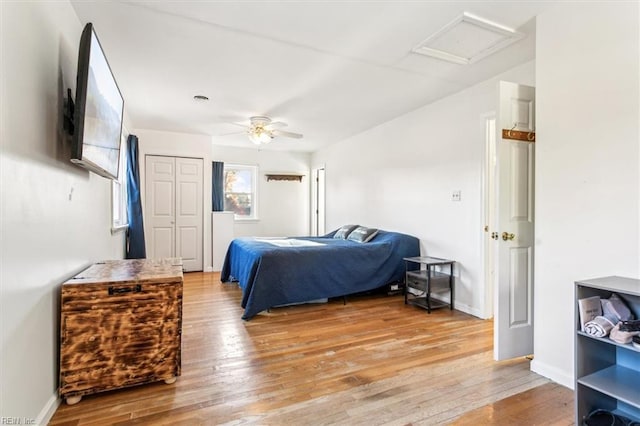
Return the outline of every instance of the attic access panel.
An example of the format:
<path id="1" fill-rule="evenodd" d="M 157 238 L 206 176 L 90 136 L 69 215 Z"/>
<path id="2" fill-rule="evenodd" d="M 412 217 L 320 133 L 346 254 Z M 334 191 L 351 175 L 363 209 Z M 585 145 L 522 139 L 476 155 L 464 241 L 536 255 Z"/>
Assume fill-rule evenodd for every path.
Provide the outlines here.
<path id="1" fill-rule="evenodd" d="M 463 65 L 472 64 L 494 53 L 523 38 L 524 34 L 502 25 L 475 16 L 466 12 L 454 20 L 412 49 L 411 52 Z"/>

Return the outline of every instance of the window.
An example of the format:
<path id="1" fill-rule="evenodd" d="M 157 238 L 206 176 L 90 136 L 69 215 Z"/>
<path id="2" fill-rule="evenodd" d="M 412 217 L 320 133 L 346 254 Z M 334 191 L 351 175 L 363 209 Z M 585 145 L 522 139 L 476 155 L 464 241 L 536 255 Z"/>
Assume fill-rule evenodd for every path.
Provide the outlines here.
<path id="1" fill-rule="evenodd" d="M 117 181 L 112 181 L 112 232 L 116 232 L 127 228 L 128 224 L 127 208 L 128 200 L 127 187 L 126 183 L 127 159 L 126 153 L 127 149 L 127 138 L 124 131 L 121 135 L 121 144 L 119 166 L 118 177 Z"/>
<path id="2" fill-rule="evenodd" d="M 256 166 L 224 164 L 224 191 L 225 195 L 224 204 L 224 211 L 234 211 L 236 220 L 257 220 L 257 187 L 256 182 L 257 170 Z"/>

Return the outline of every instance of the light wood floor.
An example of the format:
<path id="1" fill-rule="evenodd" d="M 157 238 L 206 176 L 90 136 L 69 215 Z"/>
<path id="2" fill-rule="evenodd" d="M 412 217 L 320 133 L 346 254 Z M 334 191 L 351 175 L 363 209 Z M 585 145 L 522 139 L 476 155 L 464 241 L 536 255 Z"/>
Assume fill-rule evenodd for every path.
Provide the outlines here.
<path id="1" fill-rule="evenodd" d="M 246 322 L 241 320 L 240 291 L 235 285 L 221 284 L 217 273 L 185 273 L 183 320 L 182 375 L 173 386 L 159 383 L 85 397 L 75 406 L 60 405 L 50 425 L 113 424 L 304 425 L 342 424 L 349 425 L 508 424 L 573 424 L 573 393 L 529 371 L 529 360 L 519 359 L 496 363 L 492 361 L 492 323 L 455 311 L 439 309 L 429 315 L 419 308 L 404 305 L 402 296 L 373 295 L 349 298 L 345 306 L 340 299 L 321 304 L 272 309 Z"/>

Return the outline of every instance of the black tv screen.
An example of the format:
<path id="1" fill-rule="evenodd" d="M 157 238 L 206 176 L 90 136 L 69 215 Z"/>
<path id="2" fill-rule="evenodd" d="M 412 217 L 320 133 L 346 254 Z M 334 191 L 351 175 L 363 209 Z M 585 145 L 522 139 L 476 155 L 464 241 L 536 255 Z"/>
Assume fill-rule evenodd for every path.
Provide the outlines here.
<path id="1" fill-rule="evenodd" d="M 75 129 L 73 136 L 72 156 L 71 161 L 102 176 L 112 179 L 118 179 L 124 101 L 92 24 L 87 23 L 81 36 L 79 52 L 74 120 Z"/>

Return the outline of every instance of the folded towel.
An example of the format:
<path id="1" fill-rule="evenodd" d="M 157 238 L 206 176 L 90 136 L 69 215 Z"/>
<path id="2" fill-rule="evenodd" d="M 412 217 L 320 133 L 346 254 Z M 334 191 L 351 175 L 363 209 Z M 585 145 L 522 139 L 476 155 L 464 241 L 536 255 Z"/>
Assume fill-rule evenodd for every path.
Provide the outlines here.
<path id="1" fill-rule="evenodd" d="M 620 324 L 616 324 L 610 332 L 610 338 L 616 342 L 622 344 L 626 344 L 631 342 L 634 336 L 639 336 L 640 332 L 630 332 L 620 331 Z"/>
<path id="2" fill-rule="evenodd" d="M 604 316 L 598 316 L 585 324 L 585 332 L 590 335 L 597 337 L 606 337 L 610 332 L 613 328 L 615 324 L 611 319 Z"/>
<path id="3" fill-rule="evenodd" d="M 621 320 L 626 320 L 633 319 L 633 315 L 625 303 L 617 294 L 613 293 L 609 299 L 600 299 L 603 311 L 603 315 L 611 316 L 615 316 L 618 320 L 613 323 L 616 323 Z"/>

